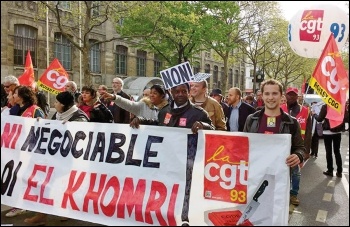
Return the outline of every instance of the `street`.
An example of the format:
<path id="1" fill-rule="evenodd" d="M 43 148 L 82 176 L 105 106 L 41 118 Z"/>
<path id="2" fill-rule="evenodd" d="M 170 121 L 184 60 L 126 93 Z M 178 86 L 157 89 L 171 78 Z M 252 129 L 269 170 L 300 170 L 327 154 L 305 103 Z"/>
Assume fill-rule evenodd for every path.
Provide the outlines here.
<path id="1" fill-rule="evenodd" d="M 289 222 L 289 226 L 349 226 L 349 132 L 342 132 L 341 150 L 343 165 L 343 178 L 337 178 L 334 171 L 334 177 L 330 177 L 323 175 L 323 171 L 327 170 L 326 165 L 326 155 L 323 141 L 321 138 L 319 145 L 318 159 L 310 158 L 306 165 L 302 170 L 302 172 L 299 195 L 300 205 L 297 207 L 291 206 L 290 210 L 291 212 Z M 335 161 L 333 157 L 334 166 L 336 169 Z"/>
<path id="2" fill-rule="evenodd" d="M 297 207 L 290 205 L 289 226 L 349 226 L 349 132 L 342 132 L 341 152 L 343 160 L 343 178 L 325 176 L 322 172 L 326 170 L 326 160 L 323 139 L 320 139 L 318 159 L 310 158 L 302 170 L 300 189 L 298 197 L 301 204 Z M 49 226 L 103 226 L 93 223 L 72 219 L 63 222 L 60 217 L 52 215 L 48 215 L 46 225 Z M 4 216 L 10 208 L 1 204 L 1 224 L 12 224 L 15 226 L 29 226 L 24 223 L 24 219 L 32 216 L 34 212 L 27 212 L 14 218 L 8 218 Z"/>

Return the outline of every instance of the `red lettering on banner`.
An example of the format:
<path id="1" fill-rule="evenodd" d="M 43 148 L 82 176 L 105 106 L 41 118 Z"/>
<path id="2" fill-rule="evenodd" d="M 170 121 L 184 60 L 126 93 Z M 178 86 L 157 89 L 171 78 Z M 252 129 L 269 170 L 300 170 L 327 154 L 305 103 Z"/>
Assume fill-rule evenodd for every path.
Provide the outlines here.
<path id="1" fill-rule="evenodd" d="M 77 180 L 74 185 L 74 180 L 77 173 L 77 171 L 73 170 L 75 171 L 71 171 L 71 172 L 68 185 L 63 197 L 61 205 L 62 208 L 66 208 L 67 206 L 68 198 L 69 200 L 73 210 L 78 210 L 79 212 L 79 209 L 77 205 L 74 200 L 73 195 L 80 187 L 83 181 L 86 174 L 86 172 L 82 172 L 79 176 Z"/>
<path id="2" fill-rule="evenodd" d="M 99 214 L 99 205 L 104 215 L 111 217 L 116 214 L 117 218 L 124 219 L 126 209 L 130 218 L 134 212 L 136 221 L 152 224 L 155 223 L 150 212 L 155 212 L 158 221 L 160 225 L 176 226 L 175 211 L 176 200 L 179 187 L 178 183 L 173 186 L 170 194 L 167 187 L 164 183 L 156 181 L 152 181 L 150 187 L 150 195 L 145 198 L 146 186 L 146 179 L 139 179 L 135 187 L 134 179 L 129 177 L 125 179 L 123 187 L 122 189 L 118 178 L 114 176 L 107 180 L 107 175 L 102 173 L 98 184 L 96 181 L 97 177 L 97 173 L 90 173 L 89 187 L 84 198 L 83 207 L 82 211 L 88 213 L 89 211 L 89 200 L 93 200 L 93 209 L 95 214 Z M 76 171 L 72 171 L 70 177 L 68 186 L 62 201 L 62 208 L 67 208 L 68 198 L 74 210 L 79 210 L 72 195 L 79 190 L 86 174 L 85 171 L 79 175 L 79 178 L 75 183 Z M 165 218 L 162 213 L 165 211 L 164 206 L 167 206 L 167 213 Z M 168 204 L 166 204 L 167 198 L 170 196 Z M 109 200 L 106 204 L 107 193 Z M 147 204 L 144 210 L 143 208 L 143 204 Z M 93 190 L 97 184 L 97 190 Z M 110 189 L 114 191 L 110 194 Z"/>
<path id="3" fill-rule="evenodd" d="M 1 147 L 9 148 L 14 149 L 16 145 L 16 143 L 21 133 L 22 127 L 22 125 L 18 124 L 13 124 L 12 129 L 10 123 L 6 123 L 4 127 L 4 130 L 2 134 L 1 135 Z M 11 134 L 10 132 L 11 130 Z"/>
<path id="4" fill-rule="evenodd" d="M 176 197 L 177 197 L 179 186 L 178 184 L 175 184 L 173 187 L 170 198 L 170 200 L 167 214 L 168 222 L 169 226 L 176 226 L 176 222 L 174 214 L 175 212 Z"/>
<path id="5" fill-rule="evenodd" d="M 161 182 L 152 181 L 152 183 L 150 195 L 146 206 L 145 215 L 145 222 L 151 224 L 153 224 L 152 216 L 151 215 L 151 211 L 155 211 L 157 217 L 159 222 L 160 222 L 160 225 L 166 225 L 166 223 L 161 214 L 161 210 L 160 209 L 162 205 L 163 205 L 166 198 L 167 190 L 164 184 L 160 183 Z"/>
<path id="6" fill-rule="evenodd" d="M 91 173 L 90 176 L 90 183 L 88 191 L 85 196 L 84 199 L 83 210 L 84 212 L 88 212 L 88 206 L 89 200 L 92 200 L 93 202 L 93 209 L 95 214 L 98 214 L 98 200 L 101 193 L 104 188 L 105 183 L 107 175 L 106 174 L 102 174 L 100 180 L 97 191 L 95 193 L 93 190 L 96 180 L 96 173 Z"/>
<path id="7" fill-rule="evenodd" d="M 119 181 L 117 177 L 113 176 L 107 183 L 101 197 L 101 204 L 100 204 L 102 212 L 106 215 L 106 216 L 111 217 L 115 214 L 116 207 L 115 205 L 117 202 L 120 191 L 120 185 Z M 111 188 L 115 191 L 114 192 L 113 196 L 110 202 L 105 206 L 104 203 L 106 195 L 110 187 Z"/>
<path id="8" fill-rule="evenodd" d="M 28 180 L 27 188 L 24 194 L 23 199 L 31 201 L 37 202 L 37 201 L 39 197 L 38 195 L 30 194 L 31 189 L 32 187 L 36 188 L 38 185 L 38 181 L 33 181 L 33 179 L 38 171 L 45 172 L 46 174 L 46 168 L 47 166 L 40 165 L 36 165 L 35 163 L 33 171 L 31 175 Z M 39 202 L 45 204 L 49 205 L 53 205 L 53 199 L 44 198 L 45 187 L 50 180 L 54 167 L 49 167 L 47 172 L 46 177 L 44 181 L 41 185 L 40 190 L 40 198 Z"/>
<path id="9" fill-rule="evenodd" d="M 143 216 L 142 213 L 142 202 L 138 204 L 138 201 L 143 201 L 144 199 L 146 187 L 146 182 L 144 179 L 140 179 L 137 184 L 136 186 L 136 190 L 134 190 L 134 186 L 133 179 L 131 178 L 126 178 L 124 182 L 124 188 L 125 188 L 129 190 L 123 190 L 117 205 L 118 208 L 117 213 L 117 217 L 120 218 L 125 218 L 125 205 L 127 208 L 128 212 L 129 216 L 130 216 L 134 207 L 135 207 L 135 220 L 140 222 L 144 222 Z"/>

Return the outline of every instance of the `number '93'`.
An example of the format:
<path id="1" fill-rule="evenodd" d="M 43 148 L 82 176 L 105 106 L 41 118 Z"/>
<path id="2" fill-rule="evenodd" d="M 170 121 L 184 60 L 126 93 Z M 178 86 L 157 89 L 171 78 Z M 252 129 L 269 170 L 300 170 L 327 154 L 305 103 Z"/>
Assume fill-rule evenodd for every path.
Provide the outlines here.
<path id="1" fill-rule="evenodd" d="M 238 202 L 242 203 L 246 201 L 246 192 L 244 191 L 238 191 L 234 189 L 230 191 L 230 197 L 231 201 L 236 202 Z"/>

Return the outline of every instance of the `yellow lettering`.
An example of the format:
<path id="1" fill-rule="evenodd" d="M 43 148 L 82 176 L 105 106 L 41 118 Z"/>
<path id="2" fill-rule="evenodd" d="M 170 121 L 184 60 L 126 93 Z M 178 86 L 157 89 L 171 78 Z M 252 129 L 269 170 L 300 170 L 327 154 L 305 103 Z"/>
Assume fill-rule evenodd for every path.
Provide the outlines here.
<path id="1" fill-rule="evenodd" d="M 221 161 L 231 164 L 237 164 L 237 165 L 241 163 L 239 162 L 231 162 L 229 156 L 225 156 L 221 157 L 219 156 L 222 151 L 224 150 L 224 146 L 222 144 L 215 152 L 212 157 L 210 157 L 207 161 L 207 162 L 212 161 Z"/>

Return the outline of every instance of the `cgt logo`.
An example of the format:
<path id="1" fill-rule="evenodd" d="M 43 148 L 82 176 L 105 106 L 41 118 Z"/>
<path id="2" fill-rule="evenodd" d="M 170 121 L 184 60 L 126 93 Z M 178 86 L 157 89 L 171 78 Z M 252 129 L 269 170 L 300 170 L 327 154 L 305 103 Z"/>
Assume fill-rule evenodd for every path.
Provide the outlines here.
<path id="1" fill-rule="evenodd" d="M 322 27 L 323 25 L 324 10 L 305 10 L 302 15 L 300 24 L 299 29 L 299 35 L 300 41 L 319 42 L 320 40 Z"/>

